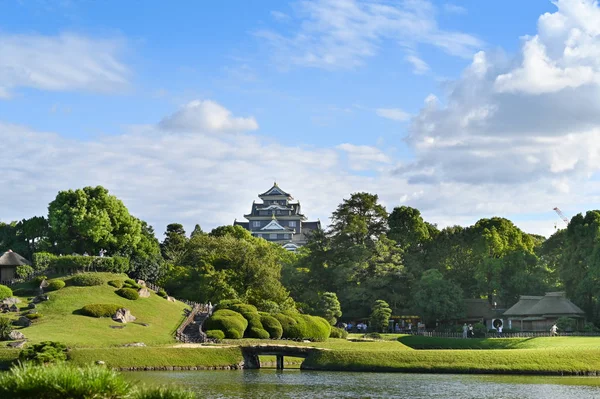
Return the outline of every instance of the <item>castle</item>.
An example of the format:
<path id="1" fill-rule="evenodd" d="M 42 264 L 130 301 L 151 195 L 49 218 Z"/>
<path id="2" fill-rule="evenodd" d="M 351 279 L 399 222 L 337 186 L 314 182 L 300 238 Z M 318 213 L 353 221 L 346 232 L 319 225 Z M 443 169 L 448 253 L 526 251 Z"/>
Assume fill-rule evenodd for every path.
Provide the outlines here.
<path id="1" fill-rule="evenodd" d="M 239 225 L 250 231 L 252 235 L 274 242 L 281 244 L 285 249 L 292 251 L 296 250 L 307 242 L 307 236 L 313 231 L 317 229 L 321 229 L 321 225 L 320 221 L 313 221 L 309 222 L 306 217 L 301 211 L 301 206 L 299 202 L 294 200 L 290 194 L 282 190 L 275 182 L 271 188 L 258 196 L 262 201 L 262 203 L 253 202 L 251 212 L 243 217 L 249 222 L 242 222 L 234 221 L 234 225 Z"/>

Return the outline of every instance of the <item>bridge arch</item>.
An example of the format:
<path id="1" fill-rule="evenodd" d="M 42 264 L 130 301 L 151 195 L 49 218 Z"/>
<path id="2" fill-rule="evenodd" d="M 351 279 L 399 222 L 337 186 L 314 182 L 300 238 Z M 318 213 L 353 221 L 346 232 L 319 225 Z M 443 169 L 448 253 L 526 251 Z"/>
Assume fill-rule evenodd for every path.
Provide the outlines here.
<path id="1" fill-rule="evenodd" d="M 264 355 L 272 355 L 276 356 L 277 362 L 277 369 L 284 369 L 284 356 L 305 358 L 314 353 L 322 351 L 322 349 L 312 347 L 300 346 L 272 345 L 256 345 L 254 346 L 245 346 L 241 347 L 242 353 L 244 360 L 244 369 L 260 369 L 260 363 L 259 356 Z"/>

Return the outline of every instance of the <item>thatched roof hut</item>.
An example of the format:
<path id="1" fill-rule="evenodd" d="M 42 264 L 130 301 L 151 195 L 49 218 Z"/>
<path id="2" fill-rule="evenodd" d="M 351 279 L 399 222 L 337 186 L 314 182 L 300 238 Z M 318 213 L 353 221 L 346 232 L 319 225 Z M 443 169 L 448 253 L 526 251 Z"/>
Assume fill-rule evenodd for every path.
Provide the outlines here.
<path id="1" fill-rule="evenodd" d="M 29 261 L 20 255 L 16 253 L 11 250 L 9 250 L 0 257 L 0 282 L 5 284 L 10 282 L 16 278 L 16 270 L 17 266 L 30 265 Z"/>
<path id="2" fill-rule="evenodd" d="M 585 312 L 575 305 L 566 297 L 564 292 L 549 292 L 544 296 L 521 296 L 518 302 L 502 314 L 509 319 L 509 324 L 527 331 L 545 331 L 561 317 L 568 317 L 576 320 L 577 328 L 582 327 L 585 319 Z"/>
<path id="3" fill-rule="evenodd" d="M 13 267 L 24 265 L 30 265 L 31 263 L 26 259 L 17 253 L 9 249 L 8 251 L 3 254 L 0 258 L 0 267 L 5 266 L 15 266 Z"/>

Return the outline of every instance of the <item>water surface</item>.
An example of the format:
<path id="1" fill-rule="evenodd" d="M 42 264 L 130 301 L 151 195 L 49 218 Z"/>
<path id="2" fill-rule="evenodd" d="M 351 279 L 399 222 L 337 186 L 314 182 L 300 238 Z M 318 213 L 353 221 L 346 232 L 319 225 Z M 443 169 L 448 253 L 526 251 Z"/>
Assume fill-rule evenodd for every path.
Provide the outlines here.
<path id="1" fill-rule="evenodd" d="M 378 398 L 417 399 L 440 398 L 463 399 L 471 398 L 486 399 L 538 399 L 542 398 L 561 399 L 585 399 L 600 398 L 600 377 L 553 377 L 499 376 L 379 373 L 322 372 L 291 370 L 280 371 L 265 369 L 259 370 L 221 371 L 209 371 L 133 372 L 124 373 L 129 379 L 150 385 L 173 384 L 197 392 L 199 397 L 226 399 L 240 398 L 249 399 L 259 398 L 270 399 L 299 398 Z"/>

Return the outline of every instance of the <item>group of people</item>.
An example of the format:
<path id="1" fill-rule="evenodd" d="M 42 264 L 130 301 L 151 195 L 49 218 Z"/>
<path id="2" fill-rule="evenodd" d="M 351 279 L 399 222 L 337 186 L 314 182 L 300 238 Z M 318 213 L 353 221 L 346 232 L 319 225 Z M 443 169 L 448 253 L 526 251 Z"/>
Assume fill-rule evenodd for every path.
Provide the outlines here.
<path id="1" fill-rule="evenodd" d="M 368 325 L 366 323 L 360 322 L 356 324 L 356 325 L 351 322 L 345 325 L 347 326 L 342 326 L 342 328 L 344 328 L 348 331 L 353 331 L 353 329 L 356 329 L 359 333 L 363 332 L 366 333 L 368 329 Z"/>
<path id="2" fill-rule="evenodd" d="M 473 324 L 468 324 L 468 326 L 465 322 L 462 328 L 463 329 L 463 333 L 462 337 L 465 338 L 473 338 L 474 336 Z"/>

